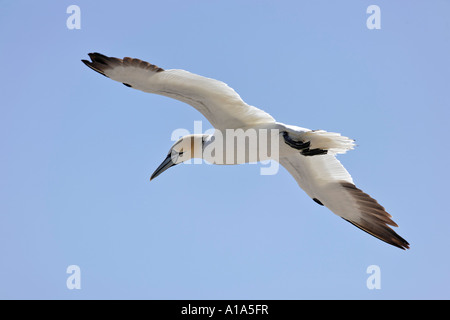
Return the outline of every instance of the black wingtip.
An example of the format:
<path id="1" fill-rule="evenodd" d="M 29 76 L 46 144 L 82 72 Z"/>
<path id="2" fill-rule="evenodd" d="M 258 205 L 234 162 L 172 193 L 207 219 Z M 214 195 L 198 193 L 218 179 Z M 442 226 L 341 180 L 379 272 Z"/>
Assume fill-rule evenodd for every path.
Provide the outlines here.
<path id="1" fill-rule="evenodd" d="M 386 228 L 385 231 L 387 231 L 387 237 L 385 233 L 385 235 L 379 235 L 364 227 L 359 224 L 347 219 L 343 218 L 344 220 L 348 222 L 365 232 L 384 242 L 401 249 L 403 250 L 410 249 L 410 244 L 403 238 L 390 228 Z"/>
<path id="2" fill-rule="evenodd" d="M 92 62 L 97 63 L 99 63 L 105 65 L 105 66 L 108 65 L 108 59 L 110 59 L 110 58 L 102 54 L 95 52 L 94 53 L 90 53 L 88 54 L 92 61 Z"/>
<path id="3" fill-rule="evenodd" d="M 90 68 L 92 68 L 92 63 L 90 61 L 82 59 L 81 62 L 82 62 L 87 66 Z"/>
<path id="4" fill-rule="evenodd" d="M 96 52 L 91 52 L 93 53 L 88 53 L 89 57 L 93 60 L 102 59 L 108 59 L 108 57 L 100 53 Z"/>
<path id="5" fill-rule="evenodd" d="M 81 60 L 83 63 L 91 69 L 106 77 L 107 77 L 104 73 L 104 72 L 95 67 L 93 62 L 96 60 L 92 59 L 91 54 L 88 55 L 91 57 L 92 62 L 84 59 Z"/>

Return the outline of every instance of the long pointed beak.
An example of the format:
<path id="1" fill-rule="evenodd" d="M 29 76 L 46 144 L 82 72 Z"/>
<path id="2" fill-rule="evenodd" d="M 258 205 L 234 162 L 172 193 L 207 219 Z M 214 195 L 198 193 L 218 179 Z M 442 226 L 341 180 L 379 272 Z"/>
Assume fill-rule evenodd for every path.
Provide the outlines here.
<path id="1" fill-rule="evenodd" d="M 150 179 L 150 181 L 155 178 L 168 169 L 173 166 L 177 164 L 172 161 L 171 153 L 167 157 L 156 170 L 155 170 Z"/>

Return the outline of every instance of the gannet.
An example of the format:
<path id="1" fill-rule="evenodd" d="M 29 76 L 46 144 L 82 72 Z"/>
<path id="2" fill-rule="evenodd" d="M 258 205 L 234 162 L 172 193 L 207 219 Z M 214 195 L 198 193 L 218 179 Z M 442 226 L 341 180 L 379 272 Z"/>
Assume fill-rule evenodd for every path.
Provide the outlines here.
<path id="1" fill-rule="evenodd" d="M 91 69 L 128 87 L 150 93 L 158 94 L 185 102 L 201 112 L 218 132 L 228 129 L 271 129 L 276 135 L 271 134 L 270 139 L 279 139 L 279 152 L 276 160 L 292 175 L 298 184 L 315 203 L 327 208 L 340 217 L 373 236 L 389 244 L 402 249 L 409 249 L 409 243 L 395 232 L 390 226 L 397 226 L 392 217 L 377 201 L 356 187 L 351 176 L 335 156 L 354 148 L 354 141 L 337 133 L 333 133 L 322 130 L 312 130 L 276 122 L 272 116 L 258 108 L 245 103 L 237 93 L 224 82 L 194 74 L 184 70 L 173 69 L 167 70 L 139 59 L 126 57 L 122 59 L 107 56 L 97 53 L 88 53 L 91 61 L 81 60 Z M 214 139 L 214 135 L 195 134 L 182 137 L 173 145 L 164 161 L 151 176 L 151 180 L 172 166 L 195 157 L 202 157 L 206 148 Z M 243 162 L 249 162 L 246 157 Z M 257 161 L 264 160 L 257 157 Z"/>

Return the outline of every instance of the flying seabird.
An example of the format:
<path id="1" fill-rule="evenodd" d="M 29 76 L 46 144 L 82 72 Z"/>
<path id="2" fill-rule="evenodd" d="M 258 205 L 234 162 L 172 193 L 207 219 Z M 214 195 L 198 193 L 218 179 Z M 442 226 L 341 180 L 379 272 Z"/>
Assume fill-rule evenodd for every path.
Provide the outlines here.
<path id="1" fill-rule="evenodd" d="M 194 74 L 184 70 L 173 69 L 165 70 L 142 60 L 126 57 L 122 59 L 107 56 L 97 53 L 88 53 L 91 61 L 82 60 L 88 67 L 105 76 L 137 90 L 166 96 L 189 104 L 203 114 L 218 132 L 230 129 L 274 130 L 277 135 L 269 138 L 279 140 L 279 150 L 277 159 L 267 158 L 278 161 L 293 176 L 300 187 L 318 204 L 326 207 L 334 213 L 362 230 L 387 243 L 402 249 L 409 249 L 409 243 L 395 232 L 390 226 L 398 227 L 391 217 L 377 201 L 356 187 L 351 176 L 335 156 L 354 148 L 354 141 L 337 133 L 308 129 L 276 122 L 272 116 L 258 108 L 246 104 L 235 91 L 223 82 Z M 183 137 L 173 145 L 166 158 L 153 174 L 150 180 L 176 164 L 195 158 L 202 158 L 205 150 L 215 139 L 216 132 L 212 135 L 195 134 Z M 257 161 L 267 160 L 258 156 Z M 242 162 L 249 162 L 248 157 Z"/>

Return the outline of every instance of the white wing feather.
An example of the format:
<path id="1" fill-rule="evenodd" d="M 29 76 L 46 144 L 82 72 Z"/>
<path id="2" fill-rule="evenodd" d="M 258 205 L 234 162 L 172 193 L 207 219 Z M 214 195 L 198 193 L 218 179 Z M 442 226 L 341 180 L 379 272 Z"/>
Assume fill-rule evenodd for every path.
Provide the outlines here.
<path id="1" fill-rule="evenodd" d="M 313 199 L 318 203 L 324 205 L 336 214 L 359 228 L 380 239 L 388 243 L 403 249 L 409 248 L 409 243 L 396 233 L 387 225 L 397 226 L 391 217 L 379 203 L 354 185 L 352 178 L 348 172 L 334 155 L 330 154 L 307 157 L 297 153 L 280 159 L 280 162 L 295 179 L 301 188 Z"/>
<path id="2" fill-rule="evenodd" d="M 110 78 L 133 88 L 146 92 L 162 95 L 182 101 L 191 105 L 204 115 L 216 129 L 235 129 L 258 124 L 275 122 L 274 118 L 267 113 L 255 107 L 246 104 L 235 91 L 223 82 L 194 74 L 184 70 L 164 70 L 147 62 L 138 59 L 126 58 L 122 59 L 107 57 L 98 53 L 89 54 L 92 61 L 82 60 L 88 67 Z"/>

